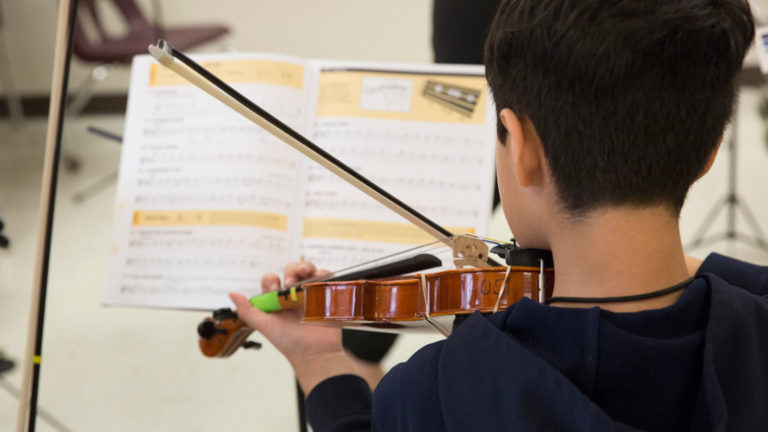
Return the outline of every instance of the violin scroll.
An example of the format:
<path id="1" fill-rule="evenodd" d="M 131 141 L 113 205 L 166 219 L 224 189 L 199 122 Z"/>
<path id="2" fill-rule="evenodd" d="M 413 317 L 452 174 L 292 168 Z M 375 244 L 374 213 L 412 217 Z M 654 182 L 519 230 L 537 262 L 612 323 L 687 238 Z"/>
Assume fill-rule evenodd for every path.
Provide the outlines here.
<path id="1" fill-rule="evenodd" d="M 213 316 L 206 318 L 198 325 L 199 345 L 204 355 L 208 357 L 227 357 L 241 347 L 248 348 L 260 348 L 260 343 L 245 341 L 254 330 L 246 326 L 231 309 L 224 308 L 213 311 Z M 369 269 L 361 270 L 341 276 L 325 275 L 326 280 L 342 280 L 346 278 L 378 278 L 387 277 L 434 268 L 443 264 L 437 257 L 427 254 L 417 255 Z M 301 283 L 283 290 L 269 292 L 250 298 L 251 304 L 262 311 L 270 313 L 304 306 L 304 293 Z"/>
<path id="2" fill-rule="evenodd" d="M 208 357 L 217 357 L 221 358 L 229 356 L 241 347 L 248 348 L 260 348 L 261 344 L 257 342 L 245 341 L 254 330 L 245 325 L 237 316 L 235 312 L 228 308 L 223 308 L 214 311 L 213 316 L 205 318 L 198 326 L 197 330 L 199 338 L 199 346 L 202 353 Z"/>

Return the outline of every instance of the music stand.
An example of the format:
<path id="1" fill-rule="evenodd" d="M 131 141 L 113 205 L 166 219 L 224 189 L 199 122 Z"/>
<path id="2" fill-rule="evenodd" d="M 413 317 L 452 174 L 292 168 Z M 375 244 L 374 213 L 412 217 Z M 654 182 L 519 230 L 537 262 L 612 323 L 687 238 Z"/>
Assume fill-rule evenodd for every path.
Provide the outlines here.
<path id="1" fill-rule="evenodd" d="M 727 148 L 728 160 L 728 187 L 725 197 L 721 198 L 711 209 L 704 220 L 694 234 L 694 238 L 685 248 L 692 249 L 724 240 L 742 241 L 764 251 L 768 252 L 768 244 L 756 218 L 745 201 L 737 194 L 737 158 L 738 116 L 735 115 L 731 127 L 731 134 L 728 140 Z M 705 236 L 716 218 L 722 211 L 726 212 L 727 221 L 725 232 Z M 749 235 L 736 231 L 736 216 L 739 209 L 751 231 Z"/>

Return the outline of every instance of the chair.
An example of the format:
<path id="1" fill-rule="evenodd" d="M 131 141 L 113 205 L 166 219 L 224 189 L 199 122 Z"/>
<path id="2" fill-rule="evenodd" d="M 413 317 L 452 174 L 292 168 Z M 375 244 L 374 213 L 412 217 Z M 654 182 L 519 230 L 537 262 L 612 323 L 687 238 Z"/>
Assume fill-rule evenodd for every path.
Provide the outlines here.
<path id="1" fill-rule="evenodd" d="M 127 65 L 135 55 L 146 54 L 148 45 L 160 38 L 166 39 L 181 50 L 188 50 L 219 38 L 230 31 L 227 27 L 220 25 L 202 25 L 163 27 L 159 22 L 160 11 L 159 0 L 153 0 L 155 23 L 147 19 L 134 0 L 79 0 L 78 14 L 73 37 L 73 54 L 82 61 L 97 63 L 97 65 L 68 102 L 67 115 L 79 114 L 90 100 L 96 85 L 107 77 L 115 64 Z M 118 37 L 109 34 L 101 18 L 100 9 L 106 3 L 111 3 L 128 28 L 125 34 Z M 79 158 L 65 153 L 62 158 L 65 167 L 70 171 L 76 171 L 80 165 Z"/>
<path id="2" fill-rule="evenodd" d="M 10 242 L 8 238 L 2 233 L 4 227 L 4 223 L 0 218 L 0 248 L 5 249 L 9 248 Z M 2 352 L 0 352 L 0 359 L 2 359 Z"/>
<path id="3" fill-rule="evenodd" d="M 94 85 L 108 76 L 110 69 L 108 65 L 116 63 L 128 64 L 135 55 L 147 53 L 147 46 L 161 37 L 168 40 L 181 50 L 188 50 L 216 39 L 229 32 L 227 27 L 219 25 L 202 25 L 165 28 L 158 22 L 152 23 L 144 16 L 134 0 L 80 0 L 73 41 L 73 54 L 82 61 L 99 63 L 68 105 L 67 113 L 79 113 L 89 101 Z M 126 34 L 115 38 L 107 33 L 99 11 L 99 3 L 111 2 L 127 26 Z M 160 13 L 159 0 L 153 1 L 156 19 Z M 87 29 L 92 29 L 91 35 L 88 34 Z"/>
<path id="4" fill-rule="evenodd" d="M 0 1 L 0 81 L 5 89 L 6 93 L 8 108 L 8 112 L 10 117 L 13 122 L 19 124 L 23 118 L 23 109 L 20 95 L 15 86 L 13 76 L 10 60 L 10 56 L 8 52 L 3 23 L 2 4 Z"/>
<path id="5" fill-rule="evenodd" d="M 116 62 L 129 63 L 134 55 L 146 53 L 148 45 L 154 42 L 161 37 L 168 40 L 181 50 L 186 50 L 216 39 L 228 32 L 228 28 L 218 25 L 205 25 L 163 28 L 158 24 L 152 24 L 142 14 L 134 0 L 108 0 L 114 3 L 129 27 L 126 35 L 119 38 L 110 37 L 105 31 L 97 7 L 98 0 L 80 0 L 80 14 L 78 18 L 78 25 L 75 29 L 73 53 L 82 60 L 92 62 L 111 63 Z M 84 12 L 91 18 L 99 40 L 94 41 L 89 39 L 82 24 L 84 17 Z"/>

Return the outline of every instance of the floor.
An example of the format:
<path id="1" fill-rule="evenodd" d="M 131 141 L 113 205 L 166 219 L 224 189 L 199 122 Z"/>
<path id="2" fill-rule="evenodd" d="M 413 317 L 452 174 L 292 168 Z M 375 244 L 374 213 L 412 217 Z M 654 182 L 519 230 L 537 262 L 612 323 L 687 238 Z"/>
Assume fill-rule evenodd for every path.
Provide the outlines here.
<path id="1" fill-rule="evenodd" d="M 197 351 L 195 328 L 202 314 L 193 312 L 102 307 L 101 300 L 111 235 L 114 182 L 83 203 L 72 202 L 74 193 L 117 170 L 120 146 L 85 132 L 90 124 L 121 135 L 123 119 L 118 116 L 80 118 L 68 122 L 64 135 L 67 150 L 82 157 L 82 169 L 76 173 L 61 172 L 58 188 L 45 326 L 41 385 L 39 430 L 103 431 L 107 430 L 194 431 L 296 430 L 297 425 L 293 379 L 289 366 L 269 344 L 258 352 L 241 352 L 227 360 L 208 360 Z M 34 119 L 17 126 L 0 121 L 0 214 L 12 243 L 9 250 L 0 250 L 0 348 L 19 363 L 23 359 L 36 244 L 41 169 L 46 126 L 44 120 Z M 755 91 L 743 94 L 739 119 L 739 159 L 738 184 L 740 196 L 749 206 L 764 231 L 768 229 L 768 201 L 765 197 L 768 162 L 765 127 L 755 112 L 761 95 Z M 719 203 L 726 193 L 727 155 L 723 151 L 711 173 L 694 186 L 682 215 L 681 228 L 685 242 L 691 241 L 708 211 Z M 21 366 L 0 378 L 0 430 L 13 430 L 18 404 L 13 394 L 20 385 Z M 710 249 L 768 265 L 768 253 L 739 242 L 718 241 L 708 247 L 688 251 L 703 258 Z M 387 367 L 404 360 L 419 347 L 439 337 L 412 335 L 402 337 L 385 361 Z M 725 232 L 725 213 L 718 215 L 709 233 Z M 501 216 L 496 214 L 492 236 L 506 237 Z M 736 220 L 740 231 L 751 232 L 741 216 Z"/>

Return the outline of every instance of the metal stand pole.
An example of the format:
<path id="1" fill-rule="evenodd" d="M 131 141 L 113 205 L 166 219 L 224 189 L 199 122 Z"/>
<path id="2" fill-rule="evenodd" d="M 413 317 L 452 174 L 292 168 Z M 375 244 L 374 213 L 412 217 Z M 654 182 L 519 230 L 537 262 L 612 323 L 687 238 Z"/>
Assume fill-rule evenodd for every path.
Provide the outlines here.
<path id="1" fill-rule="evenodd" d="M 307 423 L 305 415 L 305 396 L 303 391 L 300 386 L 298 381 L 296 381 L 297 399 L 297 404 L 299 424 L 299 432 L 307 432 Z"/>
<path id="2" fill-rule="evenodd" d="M 731 135 L 728 142 L 729 169 L 728 176 L 728 187 L 726 196 L 713 206 L 694 235 L 694 239 L 685 248 L 692 249 L 714 243 L 723 240 L 732 240 L 741 241 L 768 252 L 768 244 L 756 218 L 746 203 L 737 194 L 737 133 L 738 125 L 736 115 L 731 127 Z M 705 236 L 716 218 L 722 210 L 726 210 L 726 232 Z M 750 235 L 739 233 L 736 229 L 737 209 L 741 209 L 746 222 L 751 231 Z"/>
<path id="3" fill-rule="evenodd" d="M 79 204 L 87 200 L 113 183 L 118 178 L 118 172 L 116 171 L 101 178 L 95 182 L 76 192 L 73 196 L 73 202 Z M 122 137 L 118 135 L 102 129 L 93 126 L 89 126 L 87 131 L 91 133 L 116 142 L 120 145 L 122 144 Z"/>

